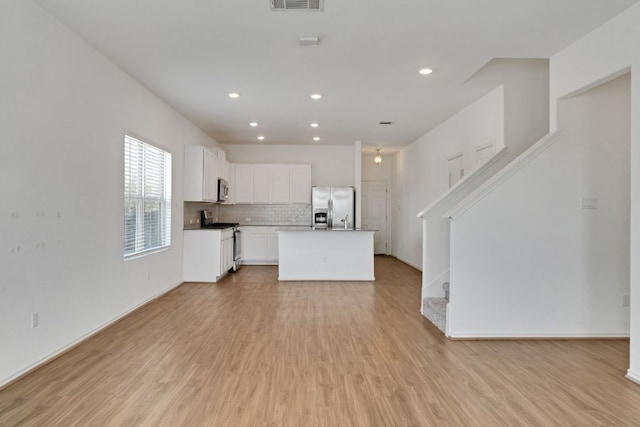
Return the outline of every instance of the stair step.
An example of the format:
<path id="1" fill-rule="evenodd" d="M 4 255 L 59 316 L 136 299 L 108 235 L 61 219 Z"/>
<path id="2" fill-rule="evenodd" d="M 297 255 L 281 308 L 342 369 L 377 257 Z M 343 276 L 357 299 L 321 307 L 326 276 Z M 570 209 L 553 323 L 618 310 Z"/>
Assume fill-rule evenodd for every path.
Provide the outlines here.
<path id="1" fill-rule="evenodd" d="M 448 300 L 444 298 L 425 298 L 423 301 L 423 315 L 437 327 L 443 332 L 445 332 L 446 320 L 446 305 L 448 304 Z"/>

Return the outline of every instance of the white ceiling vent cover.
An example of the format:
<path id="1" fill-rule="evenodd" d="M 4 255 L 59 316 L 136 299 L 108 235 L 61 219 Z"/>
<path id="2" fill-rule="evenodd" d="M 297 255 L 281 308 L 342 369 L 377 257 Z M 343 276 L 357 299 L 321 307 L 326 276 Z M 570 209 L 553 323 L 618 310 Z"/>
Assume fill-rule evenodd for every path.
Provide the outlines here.
<path id="1" fill-rule="evenodd" d="M 271 9 L 275 11 L 295 10 L 304 11 L 323 11 L 323 6 L 324 0 L 270 0 L 271 4 Z"/>

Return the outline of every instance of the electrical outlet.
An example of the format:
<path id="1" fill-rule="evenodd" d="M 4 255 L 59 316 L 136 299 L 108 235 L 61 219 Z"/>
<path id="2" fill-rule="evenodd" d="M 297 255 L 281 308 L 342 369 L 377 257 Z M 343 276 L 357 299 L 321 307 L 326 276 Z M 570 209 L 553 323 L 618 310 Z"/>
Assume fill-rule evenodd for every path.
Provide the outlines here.
<path id="1" fill-rule="evenodd" d="M 621 304 L 623 307 L 627 307 L 630 306 L 630 294 L 623 294 L 621 300 Z"/>
<path id="2" fill-rule="evenodd" d="M 247 223 L 251 222 L 251 218 L 245 218 L 245 222 Z"/>
<path id="3" fill-rule="evenodd" d="M 32 312 L 31 315 L 31 328 L 37 328 L 39 325 L 39 313 L 37 312 Z"/>
<path id="4" fill-rule="evenodd" d="M 580 205 L 581 209 L 597 209 L 598 207 L 598 199 L 595 197 L 581 197 L 580 200 Z"/>

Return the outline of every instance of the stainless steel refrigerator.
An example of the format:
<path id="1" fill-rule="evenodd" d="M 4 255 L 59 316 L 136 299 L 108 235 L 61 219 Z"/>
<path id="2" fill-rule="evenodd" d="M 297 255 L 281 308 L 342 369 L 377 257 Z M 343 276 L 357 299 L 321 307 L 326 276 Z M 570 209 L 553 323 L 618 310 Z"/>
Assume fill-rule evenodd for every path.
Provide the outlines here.
<path id="1" fill-rule="evenodd" d="M 316 228 L 345 228 L 345 222 L 348 229 L 354 228 L 355 206 L 355 193 L 353 187 L 312 187 L 312 225 Z"/>

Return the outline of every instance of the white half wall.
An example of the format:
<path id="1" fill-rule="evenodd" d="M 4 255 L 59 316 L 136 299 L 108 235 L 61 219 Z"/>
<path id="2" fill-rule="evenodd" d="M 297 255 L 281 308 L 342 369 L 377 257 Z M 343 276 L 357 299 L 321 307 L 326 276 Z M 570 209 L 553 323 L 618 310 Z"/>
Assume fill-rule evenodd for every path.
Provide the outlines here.
<path id="1" fill-rule="evenodd" d="M 182 169 L 184 144 L 216 145 L 204 133 L 48 14 L 30 1 L 6 0 L 0 2 L 0 155 L 0 326 L 0 386 L 149 300 L 182 282 Z M 171 152 L 173 157 L 172 245 L 168 250 L 125 262 L 123 258 L 123 170 L 123 137 L 126 129 Z M 33 312 L 39 313 L 39 326 L 31 329 L 30 318 Z"/>
<path id="2" fill-rule="evenodd" d="M 602 336 L 626 336 L 629 332 L 629 308 L 622 305 L 623 295 L 629 294 L 629 200 L 630 78 L 626 75 L 611 82 L 561 102 L 559 121 L 561 134 L 558 140 L 466 211 L 454 216 L 452 223 L 451 290 L 447 329 L 451 337 Z M 596 199 L 597 209 L 582 209 L 583 199 Z"/>
<path id="3" fill-rule="evenodd" d="M 354 163 L 354 148 L 349 146 L 299 145 L 280 145 L 234 144 L 220 145 L 225 150 L 227 160 L 233 163 L 303 163 L 312 165 L 312 186 L 354 186 L 355 178 Z"/>
<path id="4" fill-rule="evenodd" d="M 631 168 L 630 260 L 631 322 L 630 365 L 629 374 L 640 382 L 640 109 L 640 84 L 640 51 L 637 44 L 640 39 L 640 4 L 637 4 L 552 57 L 550 61 L 550 93 L 551 129 L 557 128 L 557 99 L 605 81 L 629 68 L 631 69 L 631 147 L 630 152 Z"/>

